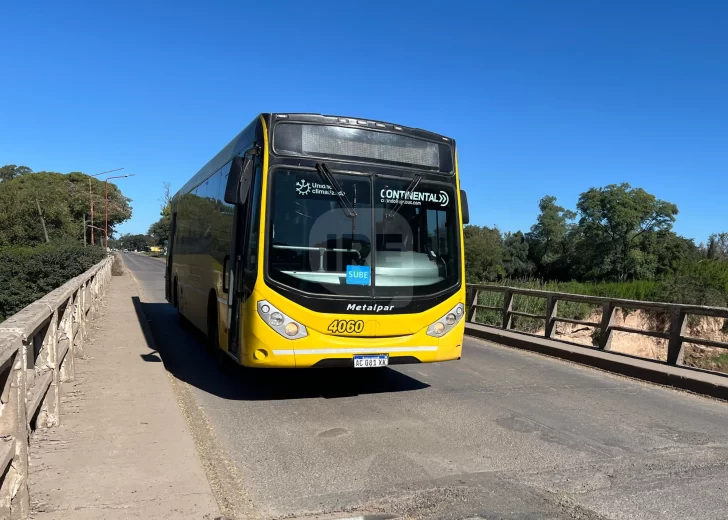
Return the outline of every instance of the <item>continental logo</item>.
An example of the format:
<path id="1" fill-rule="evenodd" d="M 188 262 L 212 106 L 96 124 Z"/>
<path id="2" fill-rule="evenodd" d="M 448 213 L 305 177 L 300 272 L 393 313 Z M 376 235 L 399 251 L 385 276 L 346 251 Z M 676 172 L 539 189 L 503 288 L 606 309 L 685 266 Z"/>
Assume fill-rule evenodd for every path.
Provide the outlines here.
<path id="1" fill-rule="evenodd" d="M 399 203 L 406 205 L 420 205 L 425 202 L 438 204 L 443 207 L 447 206 L 450 201 L 448 194 L 444 191 L 437 193 L 413 191 L 386 189 L 381 189 L 380 194 L 381 202 L 392 203 L 396 204 Z"/>
<path id="2" fill-rule="evenodd" d="M 368 305 L 348 304 L 346 310 L 348 311 L 371 312 L 376 313 L 383 312 L 387 312 L 395 308 L 392 304 L 391 306 L 385 305 Z"/>

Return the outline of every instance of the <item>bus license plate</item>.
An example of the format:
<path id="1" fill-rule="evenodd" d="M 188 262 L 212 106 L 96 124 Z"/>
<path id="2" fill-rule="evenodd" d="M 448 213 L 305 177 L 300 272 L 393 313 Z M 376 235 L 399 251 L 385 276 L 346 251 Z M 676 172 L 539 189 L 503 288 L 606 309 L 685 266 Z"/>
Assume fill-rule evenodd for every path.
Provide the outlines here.
<path id="1" fill-rule="evenodd" d="M 381 354 L 377 355 L 354 355 L 354 368 L 368 368 L 381 367 L 388 366 L 388 354 Z"/>

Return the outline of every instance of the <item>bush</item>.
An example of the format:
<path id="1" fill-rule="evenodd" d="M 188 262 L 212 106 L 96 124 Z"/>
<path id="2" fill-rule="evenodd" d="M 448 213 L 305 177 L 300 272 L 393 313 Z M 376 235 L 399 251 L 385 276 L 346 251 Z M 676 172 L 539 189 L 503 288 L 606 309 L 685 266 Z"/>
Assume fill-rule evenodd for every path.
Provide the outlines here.
<path id="1" fill-rule="evenodd" d="M 54 242 L 32 247 L 8 247 L 0 248 L 0 322 L 74 277 L 83 273 L 105 257 L 104 249 L 97 247 L 86 247 L 74 242 Z"/>
<path id="2" fill-rule="evenodd" d="M 113 255 L 113 261 L 111 271 L 112 276 L 122 276 L 124 272 L 123 266 L 123 262 L 119 254 L 117 253 Z"/>

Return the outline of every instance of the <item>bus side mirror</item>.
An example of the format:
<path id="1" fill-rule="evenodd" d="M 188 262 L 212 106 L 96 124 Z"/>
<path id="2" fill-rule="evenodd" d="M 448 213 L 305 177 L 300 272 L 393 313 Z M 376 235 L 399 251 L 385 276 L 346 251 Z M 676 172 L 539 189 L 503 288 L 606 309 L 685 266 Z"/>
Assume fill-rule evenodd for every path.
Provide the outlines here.
<path id="1" fill-rule="evenodd" d="M 245 157 L 237 156 L 233 158 L 226 186 L 224 199 L 227 204 L 243 204 L 246 200 L 249 187 L 251 182 L 254 163 L 254 157 L 247 155 Z"/>
<path id="2" fill-rule="evenodd" d="M 464 190 L 460 190 L 461 207 L 462 217 L 462 224 L 464 225 L 469 224 L 469 211 L 467 195 Z"/>

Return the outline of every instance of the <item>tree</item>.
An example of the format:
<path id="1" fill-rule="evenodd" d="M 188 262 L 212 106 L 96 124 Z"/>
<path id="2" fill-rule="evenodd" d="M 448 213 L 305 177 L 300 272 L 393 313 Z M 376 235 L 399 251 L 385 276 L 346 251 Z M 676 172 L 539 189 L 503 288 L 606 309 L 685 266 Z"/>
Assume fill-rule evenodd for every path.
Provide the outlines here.
<path id="1" fill-rule="evenodd" d="M 585 248 L 591 247 L 589 276 L 602 278 L 611 277 L 623 280 L 643 274 L 645 270 L 643 264 L 645 259 L 638 246 L 638 241 L 644 234 L 670 230 L 679 211 L 676 205 L 659 199 L 640 188 L 632 188 L 627 182 L 617 185 L 609 185 L 603 188 L 592 188 L 580 195 L 577 205 L 580 215 L 579 226 L 583 234 L 582 252 L 589 253 Z M 603 256 L 602 262 L 598 262 L 599 256 Z"/>
<path id="2" fill-rule="evenodd" d="M 31 175 L 23 174 L 0 183 L 0 245 L 32 245 L 45 241 L 42 216 L 48 231 L 50 239 L 70 239 L 83 241 L 84 220 L 89 218 L 89 178 L 91 182 L 91 194 L 96 210 L 94 225 L 104 227 L 105 186 L 103 182 L 78 172 L 65 175 L 53 172 L 39 172 Z M 109 235 L 113 234 L 115 226 L 131 217 L 130 199 L 124 196 L 115 184 L 109 184 Z M 38 206 L 42 208 L 39 216 Z"/>
<path id="3" fill-rule="evenodd" d="M 149 227 L 148 234 L 153 240 L 154 245 L 164 246 L 169 239 L 171 228 L 171 217 L 162 217 L 160 220 L 154 223 Z"/>
<path id="4" fill-rule="evenodd" d="M 529 257 L 529 246 L 522 232 L 519 231 L 515 233 L 507 233 L 504 235 L 503 242 L 504 253 L 503 264 L 506 275 L 513 278 L 521 278 L 530 276 L 534 270 L 534 266 Z"/>
<path id="5" fill-rule="evenodd" d="M 124 234 L 119 237 L 118 242 L 120 248 L 145 251 L 147 247 L 154 244 L 153 239 L 149 235 L 139 234 Z"/>
<path id="6" fill-rule="evenodd" d="M 171 231 L 171 216 L 172 212 L 171 207 L 170 183 L 166 182 L 163 185 L 164 189 L 164 193 L 161 200 L 162 204 L 160 214 L 161 218 L 149 227 L 148 234 L 153 238 L 156 245 L 163 246 L 169 239 Z"/>
<path id="7" fill-rule="evenodd" d="M 32 173 L 32 170 L 26 166 L 7 165 L 0 167 L 0 181 L 8 181 L 20 176 Z"/>
<path id="8" fill-rule="evenodd" d="M 504 250 L 500 231 L 496 228 L 489 228 L 485 226 L 468 225 L 463 228 L 465 253 L 466 279 L 467 283 L 474 283 L 493 280 L 505 274 L 503 263 Z"/>
<path id="9" fill-rule="evenodd" d="M 719 233 L 710 235 L 707 248 L 706 255 L 708 259 L 728 259 L 728 232 Z"/>
<path id="10" fill-rule="evenodd" d="M 568 262 L 569 242 L 574 238 L 569 235 L 573 232 L 573 222 L 577 214 L 556 204 L 556 197 L 548 195 L 539 200 L 539 213 L 536 224 L 532 226 L 526 237 L 528 244 L 530 261 L 535 265 L 537 274 L 544 278 L 555 279 L 568 278 Z"/>

